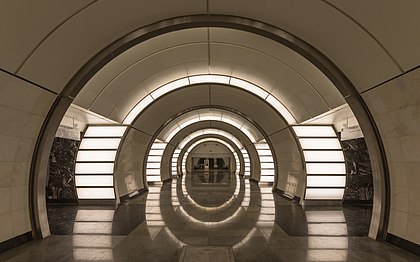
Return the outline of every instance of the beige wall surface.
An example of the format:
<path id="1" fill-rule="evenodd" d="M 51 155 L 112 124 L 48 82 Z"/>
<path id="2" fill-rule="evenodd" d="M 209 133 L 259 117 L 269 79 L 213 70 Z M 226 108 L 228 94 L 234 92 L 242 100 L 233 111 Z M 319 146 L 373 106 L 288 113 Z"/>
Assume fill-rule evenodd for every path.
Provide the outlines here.
<path id="1" fill-rule="evenodd" d="M 391 208 L 388 232 L 395 235 L 418 244 L 420 243 L 420 155 L 420 68 L 379 86 L 367 92 L 362 95 L 372 112 L 379 129 L 384 145 L 389 167 L 391 190 Z"/>
<path id="2" fill-rule="evenodd" d="M 55 98 L 55 95 L 36 86 L 23 81 L 6 73 L 0 72 L 0 225 L 0 242 L 1 242 L 31 231 L 28 197 L 29 187 L 29 177 L 31 162 L 35 144 L 43 122 Z"/>

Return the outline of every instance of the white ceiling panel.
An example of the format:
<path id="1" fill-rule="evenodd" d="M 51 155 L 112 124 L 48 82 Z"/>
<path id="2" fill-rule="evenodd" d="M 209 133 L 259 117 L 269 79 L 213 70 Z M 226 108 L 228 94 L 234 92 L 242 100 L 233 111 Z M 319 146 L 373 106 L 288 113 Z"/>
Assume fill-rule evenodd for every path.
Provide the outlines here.
<path id="1" fill-rule="evenodd" d="M 157 129 L 177 113 L 187 109 L 199 106 L 209 106 L 209 85 L 199 85 L 201 86 L 183 88 L 160 98 L 154 103 L 134 122 L 133 121 L 133 126 L 147 133 L 151 134 L 155 133 Z"/>
<path id="2" fill-rule="evenodd" d="M 397 66 L 376 41 L 363 30 L 355 23 L 327 4 L 321 1 L 296 1 L 292 0 L 272 1 L 234 0 L 230 1 L 218 0 L 210 0 L 210 13 L 226 14 L 250 18 L 268 23 L 285 30 L 301 38 L 312 45 L 319 50 L 335 63 L 349 78 L 360 92 L 375 85 L 400 73 L 399 68 Z M 401 3 L 395 2 L 395 6 Z"/>
<path id="3" fill-rule="evenodd" d="M 182 0 L 176 1 L 156 0 L 146 4 L 142 1 L 131 1 L 123 3 L 116 1 L 99 1 L 63 24 L 41 44 L 19 71 L 19 75 L 56 91 L 60 91 L 81 66 L 97 53 L 104 48 L 116 40 L 134 30 L 161 20 L 178 16 L 187 15 L 198 13 L 205 13 L 206 7 L 206 1 L 202 0 Z"/>
<path id="4" fill-rule="evenodd" d="M 337 89 L 327 77 L 322 72 L 306 59 L 291 49 L 283 45 L 264 37 L 251 33 L 232 29 L 218 28 L 212 28 L 210 32 L 210 38 L 213 43 L 228 43 L 250 48 L 263 53 L 277 60 L 282 63 L 294 74 L 306 82 L 317 91 L 331 108 L 338 106 L 337 101 L 341 104 L 345 102 L 342 96 Z"/>
<path id="5" fill-rule="evenodd" d="M 0 34 L 1 38 L 0 45 L 0 67 L 11 72 L 16 72 L 25 60 L 31 53 L 50 33 L 54 31 L 56 27 L 91 4 L 93 0 L 56 1 L 55 0 L 37 1 L 25 1 L 1 0 L 0 17 Z"/>
<path id="6" fill-rule="evenodd" d="M 326 102 L 312 86 L 295 72 L 280 62 L 255 50 L 248 49 L 237 46 L 221 44 L 217 44 L 211 43 L 211 59 L 216 61 L 229 62 L 231 63 L 245 65 L 256 70 L 264 68 L 264 72 L 268 78 L 276 80 L 280 84 L 275 86 L 270 86 L 271 90 L 267 89 L 269 92 L 276 89 L 285 89 L 294 94 L 294 96 L 307 111 L 314 116 L 325 111 L 330 109 Z M 284 99 L 282 101 L 286 104 L 290 103 Z"/>
<path id="7" fill-rule="evenodd" d="M 151 55 L 124 72 L 104 90 L 91 106 L 91 110 L 95 111 L 107 116 L 111 113 L 114 108 L 126 94 L 138 85 L 138 83 L 162 70 L 173 67 L 181 66 L 185 63 L 192 63 L 200 61 L 205 61 L 207 57 L 207 44 L 198 43 L 200 44 L 192 44 L 176 47 Z M 158 87 L 152 86 L 144 86 L 147 91 L 151 92 Z"/>
<path id="8" fill-rule="evenodd" d="M 420 21 L 420 0 L 387 1 L 378 3 L 377 1 L 351 1 L 329 0 L 327 1 L 363 26 L 390 54 L 404 70 L 412 69 L 420 64 L 420 51 L 419 53 L 420 39 L 419 29 Z"/>
<path id="9" fill-rule="evenodd" d="M 165 52 L 173 52 L 184 45 L 201 43 L 206 42 L 207 36 L 207 29 L 199 28 L 201 29 L 188 29 L 165 34 L 146 41 L 139 45 L 133 47 L 128 50 L 109 63 L 103 68 L 88 82 L 80 93 L 76 98 L 76 103 L 86 108 L 91 107 L 96 97 L 86 96 L 86 94 L 93 93 L 99 94 L 104 89 L 111 89 L 116 86 L 121 89 L 133 87 L 129 83 L 135 79 L 136 84 L 145 78 L 146 74 L 139 74 L 138 70 L 142 70 L 142 63 L 151 59 L 150 56 L 161 56 Z M 178 62 L 172 60 L 172 63 L 181 63 L 186 61 L 182 60 Z"/>
<path id="10" fill-rule="evenodd" d="M 280 117 L 275 110 L 270 107 L 266 102 L 244 91 L 240 90 L 236 88 L 226 88 L 226 86 L 215 85 L 211 85 L 211 101 L 212 105 L 219 106 L 226 106 L 239 111 L 246 115 L 255 121 L 264 129 L 266 133 L 270 134 L 279 130 L 286 127 L 286 123 Z"/>
<path id="11" fill-rule="evenodd" d="M 205 61 L 186 63 L 180 65 L 167 68 L 164 70 L 155 73 L 154 75 L 148 76 L 143 80 L 128 92 L 126 92 L 120 100 L 117 105 L 110 114 L 109 117 L 117 121 L 121 122 L 124 118 L 129 112 L 137 103 L 141 98 L 147 95 L 149 89 L 154 89 L 167 83 L 170 81 L 184 77 L 187 75 L 202 74 L 208 72 L 208 64 L 206 59 Z"/>

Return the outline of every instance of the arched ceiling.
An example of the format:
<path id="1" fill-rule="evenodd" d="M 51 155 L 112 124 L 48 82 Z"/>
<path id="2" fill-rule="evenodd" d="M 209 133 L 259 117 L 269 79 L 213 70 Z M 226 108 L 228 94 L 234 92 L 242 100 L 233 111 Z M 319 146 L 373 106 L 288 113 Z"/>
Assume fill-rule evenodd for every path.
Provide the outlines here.
<path id="1" fill-rule="evenodd" d="M 0 12 L 1 35 L 5 36 L 0 43 L 0 67 L 56 92 L 60 92 L 68 81 L 85 62 L 102 49 L 119 38 L 134 30 L 164 19 L 194 14 L 226 14 L 250 18 L 267 23 L 285 30 L 310 43 L 337 64 L 359 90 L 363 91 L 419 64 L 420 60 L 419 56 L 413 56 L 420 42 L 420 35 L 416 33 L 420 18 L 417 14 L 420 9 L 420 3 L 415 0 L 408 0 L 403 3 L 392 1 L 384 3 L 375 1 L 365 2 L 347 2 L 335 0 L 294 1 L 290 0 L 259 2 L 248 0 L 223 1 L 219 0 L 189 0 L 171 1 L 159 0 L 151 2 L 132 1 L 122 4 L 116 1 L 86 1 L 78 0 L 59 4 L 52 0 L 40 2 L 22 2 L 9 0 L 2 3 L 8 8 L 2 8 Z"/>
<path id="2" fill-rule="evenodd" d="M 157 138 L 168 143 L 175 134 L 190 125 L 199 122 L 206 121 L 210 121 L 223 122 L 231 125 L 237 128 L 243 132 L 249 137 L 252 142 L 257 142 L 262 139 L 264 139 L 263 135 L 260 132 L 253 124 L 246 119 L 239 115 L 229 111 L 225 110 L 208 108 L 204 108 L 191 111 L 181 115 L 173 120 L 164 127 L 160 133 Z"/>
<path id="3" fill-rule="evenodd" d="M 179 132 L 173 137 L 169 143 L 175 146 L 179 146 L 184 139 L 188 139 L 190 141 L 194 141 L 198 138 L 207 137 L 216 137 L 226 139 L 226 136 L 222 136 L 219 134 L 209 133 L 205 133 L 201 130 L 210 129 L 217 130 L 221 130 L 227 134 L 230 134 L 228 138 L 233 137 L 239 141 L 239 144 L 243 146 L 248 148 L 248 146 L 254 147 L 253 143 L 249 139 L 245 134 L 235 127 L 225 123 L 221 122 L 214 122 L 210 127 L 210 121 L 203 121 L 205 122 L 200 122 L 190 125 Z M 238 147 L 239 151 L 241 148 L 239 145 Z M 233 143 L 234 141 L 232 140 L 229 142 Z"/>
<path id="4" fill-rule="evenodd" d="M 219 108 L 231 110 L 237 112 L 250 119 L 269 135 L 287 127 L 287 123 L 284 120 L 269 104 L 258 97 L 246 91 L 236 88 L 218 84 L 199 84 L 179 89 L 159 98 L 146 109 L 131 125 L 139 130 L 150 135 L 154 134 L 179 113 L 187 112 L 193 109 L 206 108 Z"/>
<path id="5" fill-rule="evenodd" d="M 311 63 L 293 51 L 280 44 L 266 38 L 254 34 L 232 29 L 214 28 L 196 28 L 173 32 L 148 40 L 130 49 L 112 61 L 102 70 L 97 73 L 87 84 L 75 100 L 76 104 L 119 122 L 135 104 L 153 90 L 166 83 L 182 77 L 198 74 L 220 74 L 237 77 L 258 85 L 278 98 L 299 122 L 318 115 L 345 103 L 339 92 L 325 76 Z"/>

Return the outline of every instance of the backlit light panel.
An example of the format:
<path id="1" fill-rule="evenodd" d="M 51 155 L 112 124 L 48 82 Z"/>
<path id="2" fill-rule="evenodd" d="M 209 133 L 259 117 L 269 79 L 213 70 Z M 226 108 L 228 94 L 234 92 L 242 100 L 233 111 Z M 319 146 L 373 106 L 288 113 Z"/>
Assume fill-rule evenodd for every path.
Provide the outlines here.
<path id="1" fill-rule="evenodd" d="M 343 151 L 341 144 L 332 126 L 311 126 L 301 125 L 299 126 L 293 126 L 293 130 L 298 139 L 304 156 L 307 178 L 305 196 L 305 200 L 342 200 L 346 183 L 346 169 Z"/>
<path id="2" fill-rule="evenodd" d="M 106 199 L 115 199 L 114 182 L 114 166 L 118 149 L 122 138 L 126 132 L 127 126 L 121 125 L 97 125 L 88 127 L 80 144 L 76 159 L 75 174 L 75 181 L 78 199 L 87 199 L 91 200 Z"/>

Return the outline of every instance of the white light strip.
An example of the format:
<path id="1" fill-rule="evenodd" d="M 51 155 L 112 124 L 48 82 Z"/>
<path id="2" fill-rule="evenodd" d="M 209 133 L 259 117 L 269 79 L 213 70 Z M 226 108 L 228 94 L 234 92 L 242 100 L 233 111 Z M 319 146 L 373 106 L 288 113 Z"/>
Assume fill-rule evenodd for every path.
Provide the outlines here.
<path id="1" fill-rule="evenodd" d="M 77 154 L 76 162 L 92 162 L 111 161 L 115 161 L 116 154 L 117 152 L 116 150 L 106 151 L 103 150 L 99 151 L 92 151 L 94 150 L 85 151 L 79 150 Z"/>
<path id="2" fill-rule="evenodd" d="M 154 99 L 156 99 L 163 95 L 172 91 L 180 88 L 189 85 L 189 81 L 188 78 L 182 78 L 169 83 L 168 83 L 160 87 L 154 91 L 150 94 L 153 98 Z"/>
<path id="3" fill-rule="evenodd" d="M 193 132 L 189 135 L 180 142 L 178 146 L 179 148 L 183 148 L 192 140 L 197 137 L 205 134 L 212 135 L 219 135 L 226 138 L 230 140 L 234 143 L 237 148 L 242 149 L 243 147 L 240 141 L 235 137 L 231 134 L 225 131 L 218 129 L 204 129 Z"/>
<path id="4" fill-rule="evenodd" d="M 303 150 L 312 149 L 321 149 L 325 150 L 336 149 L 342 149 L 339 140 L 336 138 L 299 138 L 299 141 Z"/>
<path id="5" fill-rule="evenodd" d="M 342 200 L 344 192 L 344 188 L 342 189 L 319 188 L 318 188 L 307 188 L 306 190 L 305 199 L 310 200 Z"/>
<path id="6" fill-rule="evenodd" d="M 114 168 L 114 163 L 76 163 L 75 172 L 75 174 L 113 174 Z"/>
<path id="7" fill-rule="evenodd" d="M 346 176 L 307 176 L 307 187 L 345 187 L 346 181 Z"/>
<path id="8" fill-rule="evenodd" d="M 344 156 L 342 151 L 309 151 L 303 150 L 305 161 L 310 162 L 343 162 L 345 161 Z"/>
<path id="9" fill-rule="evenodd" d="M 113 138 L 109 139 L 103 138 L 83 138 L 81 142 L 79 149 L 114 149 L 114 150 L 118 149 L 121 139 L 122 138 Z"/>
<path id="10" fill-rule="evenodd" d="M 115 199 L 114 188 L 77 188 L 77 194 L 79 199 Z"/>
<path id="11" fill-rule="evenodd" d="M 296 121 L 289 111 L 281 102 L 271 95 L 269 95 L 266 100 L 269 104 L 273 106 L 276 110 L 278 112 L 283 116 L 288 123 L 289 124 L 296 124 Z"/>
<path id="12" fill-rule="evenodd" d="M 89 137 L 122 137 L 124 134 L 127 128 L 126 126 L 89 126 L 86 131 L 84 135 L 84 137 L 88 138 Z"/>
<path id="13" fill-rule="evenodd" d="M 306 163 L 306 171 L 308 175 L 311 174 L 318 174 L 322 175 L 335 174 L 341 174 L 345 175 L 346 173 L 345 163 Z"/>
<path id="14" fill-rule="evenodd" d="M 123 122 L 123 124 L 131 124 L 134 120 L 147 106 L 153 102 L 153 98 L 149 95 L 148 95 L 142 99 L 135 107 L 131 109 L 130 113 L 126 116 Z"/>
<path id="15" fill-rule="evenodd" d="M 296 133 L 297 137 L 333 137 L 333 138 L 337 137 L 335 132 L 332 126 L 293 126 L 294 132 Z"/>
<path id="16" fill-rule="evenodd" d="M 167 93 L 191 84 L 210 83 L 220 83 L 232 85 L 252 93 L 260 97 L 275 108 L 279 114 L 283 116 L 289 124 L 296 124 L 296 120 L 287 108 L 276 98 L 263 89 L 258 86 L 244 80 L 238 78 L 221 75 L 197 75 L 195 76 L 185 77 L 168 83 L 162 86 L 157 88 L 152 92 L 141 100 L 139 103 L 134 106 L 124 119 L 123 124 L 131 124 L 142 111 L 157 98 Z"/>
<path id="17" fill-rule="evenodd" d="M 108 186 L 113 186 L 113 175 L 76 175 L 75 178 L 75 182 L 78 187 L 82 186 L 83 187 L 89 187 Z"/>
<path id="18" fill-rule="evenodd" d="M 190 76 L 189 79 L 191 84 L 210 83 L 214 83 L 229 84 L 230 78 L 229 76 L 217 75 L 199 75 L 195 76 Z"/>
<path id="19" fill-rule="evenodd" d="M 230 84 L 234 86 L 239 87 L 252 93 L 260 97 L 265 100 L 269 94 L 268 92 L 257 86 L 249 82 L 245 81 L 241 79 L 231 77 Z"/>

